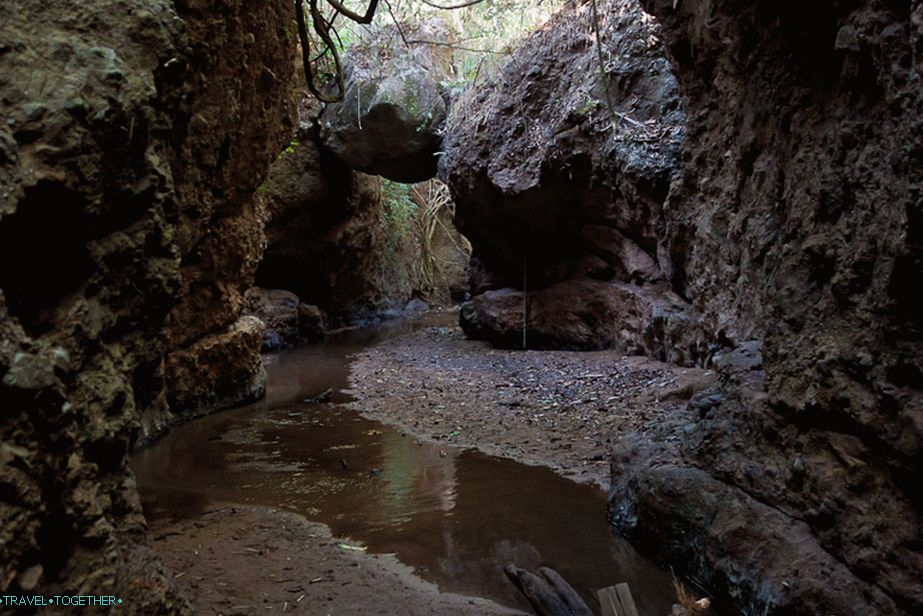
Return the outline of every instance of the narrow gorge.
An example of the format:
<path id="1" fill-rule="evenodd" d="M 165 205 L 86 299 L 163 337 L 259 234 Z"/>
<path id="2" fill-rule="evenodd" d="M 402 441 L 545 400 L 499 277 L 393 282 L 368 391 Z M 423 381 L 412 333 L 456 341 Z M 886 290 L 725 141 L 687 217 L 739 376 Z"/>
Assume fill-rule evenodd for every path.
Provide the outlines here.
<path id="1" fill-rule="evenodd" d="M 706 0 L 478 0 L 454 6 L 423 0 L 342 3 L 329 0 L 95 0 L 64 6 L 5 0 L 0 11 L 0 607 L 3 613 L 255 614 L 616 614 L 608 590 L 642 615 L 911 615 L 923 612 L 923 492 L 913 477 L 923 461 L 923 306 L 916 288 L 923 272 L 923 1 L 841 0 L 811 4 Z"/>

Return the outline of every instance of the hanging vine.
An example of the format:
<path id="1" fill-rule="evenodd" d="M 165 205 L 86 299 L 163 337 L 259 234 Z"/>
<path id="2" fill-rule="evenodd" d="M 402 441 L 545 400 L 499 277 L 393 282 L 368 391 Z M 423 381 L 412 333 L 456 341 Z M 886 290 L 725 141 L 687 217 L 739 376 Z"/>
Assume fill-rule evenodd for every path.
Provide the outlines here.
<path id="1" fill-rule="evenodd" d="M 371 0 L 364 14 L 355 13 L 336 0 L 325 0 L 334 10 L 334 14 L 329 20 L 325 18 L 318 6 L 319 0 L 308 0 L 313 29 L 324 45 L 317 57 L 312 59 L 310 40 L 308 33 L 303 0 L 295 0 L 296 17 L 306 84 L 310 92 L 320 101 L 330 103 L 342 100 L 345 94 L 345 89 L 341 59 L 333 39 L 337 34 L 333 24 L 338 15 L 342 15 L 360 24 L 370 24 L 378 7 L 379 0 Z M 324 92 L 314 68 L 314 63 L 328 54 L 332 58 L 334 65 L 334 79 L 336 86 L 335 92 L 332 96 Z"/>
<path id="2" fill-rule="evenodd" d="M 296 18 L 306 85 L 310 92 L 319 100 L 326 103 L 333 103 L 342 100 L 345 95 L 344 77 L 341 57 L 334 39 L 342 46 L 334 24 L 337 17 L 341 15 L 359 24 L 370 24 L 375 16 L 380 0 L 370 0 L 364 13 L 355 12 L 347 7 L 339 0 L 295 0 Z M 333 63 L 333 81 L 335 85 L 332 95 L 321 81 L 315 63 L 328 56 Z M 459 4 L 449 5 L 441 5 L 428 0 L 421 0 L 425 5 L 444 10 L 452 10 L 466 8 L 483 2 L 486 0 L 467 0 Z M 318 53 L 312 58 L 312 48 L 305 11 L 305 4 L 307 4 L 311 19 L 312 30 L 320 40 Z M 321 1 L 333 8 L 333 15 L 328 19 L 320 8 Z"/>

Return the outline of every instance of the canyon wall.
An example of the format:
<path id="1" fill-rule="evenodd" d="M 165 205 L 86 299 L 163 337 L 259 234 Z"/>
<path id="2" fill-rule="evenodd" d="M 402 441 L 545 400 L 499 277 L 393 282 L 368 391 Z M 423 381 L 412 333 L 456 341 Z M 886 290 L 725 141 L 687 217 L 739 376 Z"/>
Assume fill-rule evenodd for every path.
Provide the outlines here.
<path id="1" fill-rule="evenodd" d="M 669 421 L 614 443 L 610 516 L 615 528 L 732 607 L 750 614 L 909 614 L 923 611 L 920 491 L 913 477 L 921 461 L 923 426 L 921 302 L 914 287 L 923 273 L 923 217 L 921 213 L 923 8 L 920 3 L 871 0 L 814 4 L 704 0 L 646 0 L 642 1 L 600 1 L 602 53 L 614 109 L 609 110 L 599 76 L 589 4 L 569 6 L 521 45 L 498 77 L 480 84 L 451 114 L 442 170 L 458 202 L 458 224 L 475 245 L 471 277 L 474 299 L 461 310 L 467 334 L 505 346 L 521 345 L 524 310 L 530 347 L 612 348 L 678 362 L 710 365 L 722 376 L 720 386 L 697 395 Z"/>
<path id="2" fill-rule="evenodd" d="M 188 0 L 177 4 L 178 14 L 186 22 L 191 48 L 183 88 L 182 114 L 170 139 L 177 151 L 172 166 L 178 203 L 176 243 L 181 257 L 181 298 L 168 315 L 166 334 L 169 351 L 165 361 L 166 390 L 172 421 L 262 397 L 266 382 L 260 354 L 262 325 L 250 317 L 242 317 L 245 290 L 251 286 L 265 245 L 262 221 L 254 194 L 263 182 L 270 164 L 289 142 L 294 116 L 293 8 L 283 0 L 255 3 L 242 0 Z M 162 418 L 147 422 L 153 431 Z"/>
<path id="3" fill-rule="evenodd" d="M 0 591 L 10 592 L 114 594 L 123 598 L 128 613 L 183 613 L 189 609 L 144 541 L 144 520 L 126 459 L 146 417 L 151 426 L 173 413 L 252 393 L 257 349 L 249 341 L 251 323 L 238 322 L 239 290 L 253 269 L 260 241 L 251 225 L 251 194 L 283 142 L 293 51 L 286 43 L 292 18 L 290 3 L 123 1 L 103 0 L 64 6 L 13 0 L 0 5 L 0 261 L 0 409 Z M 227 358 L 226 345 L 240 357 L 231 380 L 185 368 L 210 352 Z"/>
<path id="4" fill-rule="evenodd" d="M 689 299 L 708 329 L 730 349 L 714 362 L 723 376 L 723 391 L 693 401 L 691 423 L 655 437 L 618 445 L 614 459 L 613 518 L 626 532 L 664 551 L 704 582 L 734 596 L 753 613 L 919 613 L 923 607 L 920 490 L 913 476 L 921 461 L 923 428 L 921 303 L 913 287 L 923 271 L 921 179 L 923 119 L 923 5 L 919 2 L 856 1 L 801 5 L 783 3 L 646 0 L 643 4 L 661 20 L 689 115 L 684 171 L 667 198 L 666 238 L 673 261 L 675 291 Z M 656 454 L 638 452 L 652 443 Z M 640 459 L 655 454 L 658 465 Z"/>

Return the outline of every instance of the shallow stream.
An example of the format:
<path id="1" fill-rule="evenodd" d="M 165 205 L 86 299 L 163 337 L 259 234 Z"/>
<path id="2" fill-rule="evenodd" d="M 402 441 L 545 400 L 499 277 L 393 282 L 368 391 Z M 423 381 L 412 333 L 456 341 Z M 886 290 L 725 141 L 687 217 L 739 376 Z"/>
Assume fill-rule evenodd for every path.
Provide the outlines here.
<path id="1" fill-rule="evenodd" d="M 420 319 L 334 335 L 321 344 L 267 357 L 268 389 L 265 401 L 209 416 L 174 428 L 165 438 L 134 456 L 131 464 L 137 476 L 146 515 L 155 523 L 196 517 L 220 502 L 280 507 L 329 526 L 334 534 L 375 553 L 390 553 L 445 591 L 485 597 L 512 607 L 529 608 L 501 570 L 508 561 L 531 570 L 544 565 L 556 569 L 595 607 L 595 589 L 627 581 L 643 616 L 667 615 L 673 602 L 672 576 L 638 554 L 628 543 L 613 536 L 606 522 L 605 495 L 595 487 L 575 484 L 546 469 L 478 453 L 425 443 L 384 424 L 366 419 L 338 404 L 347 401 L 349 356 L 380 339 L 423 325 L 439 325 L 439 315 Z M 327 389 L 332 392 L 327 401 L 311 401 Z"/>

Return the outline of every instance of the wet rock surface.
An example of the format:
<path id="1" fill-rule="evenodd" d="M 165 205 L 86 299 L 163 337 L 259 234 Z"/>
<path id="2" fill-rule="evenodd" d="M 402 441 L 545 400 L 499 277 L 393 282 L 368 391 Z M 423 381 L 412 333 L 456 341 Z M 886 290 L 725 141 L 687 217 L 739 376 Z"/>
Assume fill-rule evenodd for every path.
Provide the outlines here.
<path id="1" fill-rule="evenodd" d="M 448 124 L 441 171 L 457 202 L 456 225 L 472 241 L 477 267 L 472 270 L 472 291 L 480 297 L 461 315 L 468 332 L 503 346 L 519 346 L 497 315 L 511 310 L 510 296 L 527 286 L 534 322 L 528 323 L 540 348 L 664 347 L 664 340 L 646 342 L 643 337 L 658 332 L 654 314 L 663 303 L 683 313 L 683 297 L 657 298 L 669 293 L 670 271 L 661 247 L 662 207 L 673 174 L 677 172 L 685 122 L 677 88 L 655 21 L 633 1 L 615 0 L 601 3 L 601 35 L 608 64 L 608 93 L 614 106 L 610 114 L 600 79 L 589 3 L 566 8 L 518 46 L 498 76 L 477 86 L 455 105 Z M 672 340 L 669 346 L 694 359 L 703 352 L 690 332 L 690 341 Z M 578 286 L 589 292 L 575 295 L 578 305 L 568 308 L 565 297 Z M 625 313 L 634 313 L 632 326 L 618 322 Z M 628 282 L 645 288 L 626 292 Z"/>
<path id="2" fill-rule="evenodd" d="M 350 48 L 344 58 L 345 97 L 342 101 L 328 105 L 321 118 L 321 138 L 324 146 L 352 169 L 402 182 L 420 182 L 435 177 L 448 105 L 442 82 L 451 78 L 450 49 L 447 45 L 453 38 L 443 22 L 431 20 L 418 25 L 380 28 L 368 34 Z M 433 45 L 407 44 L 405 40 L 432 41 Z"/>

